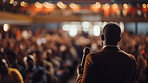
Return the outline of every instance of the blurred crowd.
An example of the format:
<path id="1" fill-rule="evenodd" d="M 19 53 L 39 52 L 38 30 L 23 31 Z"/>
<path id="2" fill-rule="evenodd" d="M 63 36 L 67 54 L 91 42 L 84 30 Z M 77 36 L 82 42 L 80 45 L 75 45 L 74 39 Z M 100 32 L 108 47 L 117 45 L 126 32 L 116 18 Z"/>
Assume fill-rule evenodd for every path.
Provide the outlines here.
<path id="1" fill-rule="evenodd" d="M 70 37 L 67 32 L 64 31 L 60 28 L 58 28 L 50 30 L 42 28 L 40 28 L 35 31 L 34 32 L 29 29 L 23 30 L 17 28 L 12 30 L 8 32 L 0 31 L 0 52 L 1 50 L 0 57 L 1 59 L 1 57 L 5 59 L 8 65 L 8 67 L 12 68 L 16 68 L 21 74 L 23 78 L 24 83 L 39 83 L 37 82 L 44 83 L 66 83 L 75 73 L 77 65 L 80 63 L 83 54 L 82 51 L 84 47 L 90 47 L 91 51 L 91 52 L 98 51 L 102 48 L 102 43 L 100 37 L 101 36 L 94 37 L 96 36 L 89 36 L 88 34 L 84 33 L 79 33 L 74 37 Z M 137 83 L 148 83 L 148 67 L 147 63 L 148 59 L 148 46 L 147 48 L 148 42 L 148 34 L 144 35 L 143 34 L 137 35 L 127 31 L 123 31 L 125 32 L 121 34 L 122 38 L 118 46 L 125 51 L 134 55 L 137 61 L 138 68 L 137 76 L 136 81 L 137 79 Z"/>
<path id="2" fill-rule="evenodd" d="M 129 53 L 130 53 L 135 56 L 137 63 L 137 67 L 138 65 L 137 70 L 137 79 L 136 77 L 137 83 L 148 83 L 148 64 L 147 66 L 148 60 L 148 33 L 144 35 L 145 34 L 140 33 L 142 34 L 136 35 L 131 32 L 129 32 L 125 31 L 122 35 L 122 38 L 119 44 L 120 48 Z"/>

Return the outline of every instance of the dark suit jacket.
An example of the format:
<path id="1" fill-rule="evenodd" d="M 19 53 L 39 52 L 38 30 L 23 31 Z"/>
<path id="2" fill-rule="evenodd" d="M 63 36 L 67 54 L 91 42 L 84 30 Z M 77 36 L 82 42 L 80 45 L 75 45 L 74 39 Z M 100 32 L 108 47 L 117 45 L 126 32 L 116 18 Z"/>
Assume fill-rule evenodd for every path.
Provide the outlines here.
<path id="1" fill-rule="evenodd" d="M 104 47 L 100 52 L 92 53 L 93 54 L 88 54 L 85 61 L 83 75 L 78 76 L 77 79 L 77 83 L 134 83 L 135 79 L 137 65 L 136 64 L 135 58 L 131 55 L 121 50 L 117 47 Z"/>

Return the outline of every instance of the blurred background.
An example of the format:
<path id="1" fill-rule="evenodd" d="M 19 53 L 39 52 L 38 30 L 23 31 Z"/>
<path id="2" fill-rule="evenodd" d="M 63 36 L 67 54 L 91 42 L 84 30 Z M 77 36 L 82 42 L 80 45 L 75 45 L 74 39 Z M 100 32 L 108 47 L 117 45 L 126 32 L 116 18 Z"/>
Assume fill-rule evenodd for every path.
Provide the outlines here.
<path id="1" fill-rule="evenodd" d="M 80 62 L 83 54 L 82 51 L 84 47 L 90 47 L 92 52 L 99 51 L 102 47 L 102 43 L 100 37 L 103 28 L 106 24 L 111 22 L 118 24 L 121 28 L 122 34 L 122 38 L 118 46 L 125 51 L 134 55 L 137 61 L 138 67 L 137 83 L 148 83 L 148 67 L 147 63 L 148 59 L 148 1 L 146 0 L 0 0 L 0 51 L 6 54 L 8 61 L 10 67 L 17 68 L 23 76 L 23 69 L 26 68 L 23 60 L 26 55 L 27 57 L 29 52 L 36 52 L 36 65 L 43 67 L 50 73 L 48 77 L 48 83 L 65 83 L 75 83 L 76 77 L 76 67 Z M 48 68 L 44 65 L 44 60 L 51 64 Z M 14 59 L 15 63 L 11 61 Z"/>

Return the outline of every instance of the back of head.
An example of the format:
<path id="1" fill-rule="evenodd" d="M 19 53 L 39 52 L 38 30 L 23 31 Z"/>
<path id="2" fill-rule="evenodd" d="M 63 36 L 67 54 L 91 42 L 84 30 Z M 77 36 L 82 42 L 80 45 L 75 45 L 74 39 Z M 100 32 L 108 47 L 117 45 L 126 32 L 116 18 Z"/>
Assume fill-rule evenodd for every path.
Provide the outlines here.
<path id="1" fill-rule="evenodd" d="M 111 23 L 110 23 L 106 25 L 105 26 L 103 30 L 103 34 L 105 38 L 107 43 L 112 44 L 116 44 L 119 40 L 120 42 L 120 38 L 121 30 L 119 26 L 115 24 Z"/>

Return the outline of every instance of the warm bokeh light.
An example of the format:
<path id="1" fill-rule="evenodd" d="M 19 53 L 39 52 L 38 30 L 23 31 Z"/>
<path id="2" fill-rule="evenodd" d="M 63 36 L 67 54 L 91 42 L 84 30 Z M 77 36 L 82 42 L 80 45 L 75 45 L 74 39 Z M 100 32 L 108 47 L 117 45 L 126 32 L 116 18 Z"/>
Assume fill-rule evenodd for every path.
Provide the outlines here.
<path id="1" fill-rule="evenodd" d="M 101 8 L 101 4 L 98 2 L 94 3 L 96 4 L 90 5 L 94 8 Z"/>
<path id="2" fill-rule="evenodd" d="M 148 6 L 146 4 L 142 4 L 142 7 L 145 8 Z"/>
<path id="3" fill-rule="evenodd" d="M 9 24 L 5 24 L 3 25 L 3 29 L 6 33 L 8 31 L 10 27 Z"/>
<path id="4" fill-rule="evenodd" d="M 74 3 L 70 3 L 72 4 L 69 4 L 69 7 L 75 10 L 79 9 L 78 10 L 81 8 L 80 7 L 80 6 Z"/>
<path id="5" fill-rule="evenodd" d="M 43 5 L 45 8 L 49 3 L 48 2 L 44 2 Z"/>
<path id="6" fill-rule="evenodd" d="M 99 2 L 95 2 L 97 3 L 90 5 L 90 7 L 94 12 L 98 12 L 99 10 L 100 7 L 101 9 L 101 4 Z"/>
<path id="7" fill-rule="evenodd" d="M 56 7 L 55 4 L 47 3 L 49 2 L 44 2 L 43 5 L 44 7 L 49 8 L 55 8 Z"/>
<path id="8" fill-rule="evenodd" d="M 148 9 L 148 5 L 147 3 L 147 7 Z"/>
<path id="9" fill-rule="evenodd" d="M 101 8 L 101 3 L 100 2 L 96 2 L 95 5 L 97 8 Z"/>
<path id="10" fill-rule="evenodd" d="M 128 4 L 124 3 L 123 6 L 124 9 L 127 9 L 128 8 Z"/>
<path id="11" fill-rule="evenodd" d="M 67 7 L 63 2 L 58 2 L 57 5 L 59 8 L 64 9 Z"/>
<path id="12" fill-rule="evenodd" d="M 10 0 L 10 4 L 13 4 L 14 2 L 14 0 Z"/>
<path id="13" fill-rule="evenodd" d="M 23 7 L 26 7 L 27 5 L 27 3 L 23 1 L 19 4 Z"/>
<path id="14" fill-rule="evenodd" d="M 26 5 L 25 4 L 25 2 L 23 1 L 19 4 L 22 6 Z"/>
<path id="15" fill-rule="evenodd" d="M 100 34 L 100 27 L 98 25 L 94 25 L 93 30 L 94 36 L 99 36 Z"/>
<path id="16" fill-rule="evenodd" d="M 110 10 L 111 12 L 110 7 L 110 5 L 106 3 L 106 4 L 103 5 L 104 16 L 108 17 L 110 14 Z"/>
<path id="17" fill-rule="evenodd" d="M 43 6 L 41 3 L 37 2 L 36 1 L 35 6 L 38 8 L 42 8 Z"/>
<path id="18" fill-rule="evenodd" d="M 106 3 L 105 5 L 104 3 L 104 8 L 107 9 L 111 8 L 110 7 L 110 5 Z"/>
<path id="19" fill-rule="evenodd" d="M 118 4 L 115 3 L 112 5 L 113 9 L 117 9 L 118 8 Z"/>

